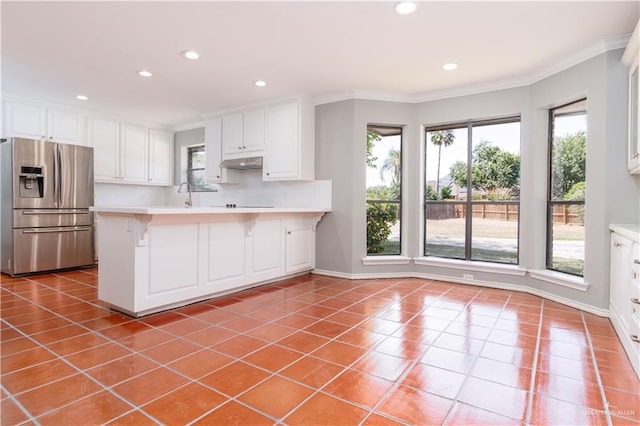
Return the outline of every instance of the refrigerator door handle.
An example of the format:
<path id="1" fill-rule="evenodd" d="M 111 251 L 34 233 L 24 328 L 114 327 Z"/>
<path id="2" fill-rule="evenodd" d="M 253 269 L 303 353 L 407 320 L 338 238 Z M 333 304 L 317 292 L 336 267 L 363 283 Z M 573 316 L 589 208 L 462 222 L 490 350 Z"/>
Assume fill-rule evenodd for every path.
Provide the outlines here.
<path id="1" fill-rule="evenodd" d="M 59 187 L 58 192 L 58 207 L 61 208 L 63 207 L 64 194 L 63 193 L 65 185 L 62 184 L 62 180 L 65 175 L 63 167 L 64 167 L 63 159 L 63 155 L 61 151 L 61 147 L 57 144 L 56 148 L 58 152 L 58 183 Z"/>
<path id="2" fill-rule="evenodd" d="M 57 145 L 53 148 L 53 175 L 54 183 L 53 187 L 54 193 L 54 201 L 57 207 L 59 207 L 59 198 L 60 200 L 59 194 L 60 176 L 60 172 L 58 168 L 58 161 L 59 153 Z"/>
<path id="3" fill-rule="evenodd" d="M 23 210 L 22 213 L 24 215 L 38 215 L 42 214 L 57 215 L 66 214 L 83 215 L 87 215 L 91 213 L 86 210 L 78 210 L 76 211 L 72 210 L 68 211 L 54 210 Z"/>
<path id="4" fill-rule="evenodd" d="M 83 231 L 90 231 L 92 227 L 66 227 L 64 228 L 43 228 L 23 229 L 22 232 L 24 234 L 29 234 L 50 233 L 70 232 Z"/>

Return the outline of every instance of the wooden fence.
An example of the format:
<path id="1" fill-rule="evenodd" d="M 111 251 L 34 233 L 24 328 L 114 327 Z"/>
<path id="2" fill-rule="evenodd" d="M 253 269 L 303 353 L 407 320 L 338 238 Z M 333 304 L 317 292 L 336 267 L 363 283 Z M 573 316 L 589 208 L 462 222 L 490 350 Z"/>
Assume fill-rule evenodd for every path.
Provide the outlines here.
<path id="1" fill-rule="evenodd" d="M 474 218 L 478 218 L 494 220 L 517 221 L 519 217 L 519 205 L 515 204 L 484 203 L 472 204 L 472 213 Z M 436 220 L 459 218 L 464 218 L 466 213 L 466 204 L 445 202 L 444 203 L 430 204 L 426 204 L 426 215 L 427 219 Z M 555 205 L 553 215 L 554 223 L 561 224 L 583 224 L 584 209 L 583 206 Z"/>

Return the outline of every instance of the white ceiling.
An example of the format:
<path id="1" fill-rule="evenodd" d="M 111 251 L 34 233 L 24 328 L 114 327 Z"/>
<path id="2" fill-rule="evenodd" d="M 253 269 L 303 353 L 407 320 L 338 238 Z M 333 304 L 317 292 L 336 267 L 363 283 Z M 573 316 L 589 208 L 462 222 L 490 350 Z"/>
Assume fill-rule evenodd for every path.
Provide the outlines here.
<path id="1" fill-rule="evenodd" d="M 73 106 L 173 126 L 200 121 L 203 114 L 301 93 L 317 98 L 357 93 L 384 93 L 391 97 L 413 98 L 526 79 L 563 64 L 598 45 L 631 33 L 639 17 L 640 2 L 632 1 L 507 2 L 420 2 L 414 15 L 400 16 L 393 11 L 394 2 L 381 1 L 251 2 L 1 2 L 2 34 L 2 93 Z M 187 61 L 179 53 L 190 48 L 202 54 L 199 61 Z M 459 70 L 445 73 L 440 67 L 447 62 L 459 62 Z M 144 80 L 135 72 L 147 68 L 154 76 Z M 253 87 L 252 81 L 263 78 L 269 84 L 263 88 Z M 75 99 L 79 93 L 90 97 L 86 103 Z"/>

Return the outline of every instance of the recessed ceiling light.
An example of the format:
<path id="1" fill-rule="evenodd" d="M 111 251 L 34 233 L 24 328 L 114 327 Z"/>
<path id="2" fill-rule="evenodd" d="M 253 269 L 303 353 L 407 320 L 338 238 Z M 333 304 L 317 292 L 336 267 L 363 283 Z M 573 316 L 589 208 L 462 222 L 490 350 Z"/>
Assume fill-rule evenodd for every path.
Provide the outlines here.
<path id="1" fill-rule="evenodd" d="M 189 50 L 185 50 L 187 51 L 183 51 L 182 54 L 185 58 L 193 60 L 195 60 L 199 59 L 200 55 L 197 52 Z"/>
<path id="2" fill-rule="evenodd" d="M 458 68 L 458 64 L 454 63 L 447 63 L 442 66 L 442 69 L 446 71 L 452 71 L 457 69 Z"/>
<path id="3" fill-rule="evenodd" d="M 142 77 L 151 77 L 152 75 L 152 73 L 146 70 L 140 70 L 142 71 L 138 71 L 138 75 Z"/>
<path id="4" fill-rule="evenodd" d="M 396 3 L 395 8 L 396 13 L 403 15 L 409 14 L 413 13 L 416 9 L 416 3 L 411 1 L 400 1 Z"/>
<path id="5" fill-rule="evenodd" d="M 78 95 L 75 97 L 79 100 L 85 101 L 88 100 L 88 97 L 84 95 Z"/>
<path id="6" fill-rule="evenodd" d="M 263 87 L 267 85 L 267 83 L 265 81 L 261 80 L 257 80 L 256 82 L 255 80 L 253 84 L 258 87 Z"/>

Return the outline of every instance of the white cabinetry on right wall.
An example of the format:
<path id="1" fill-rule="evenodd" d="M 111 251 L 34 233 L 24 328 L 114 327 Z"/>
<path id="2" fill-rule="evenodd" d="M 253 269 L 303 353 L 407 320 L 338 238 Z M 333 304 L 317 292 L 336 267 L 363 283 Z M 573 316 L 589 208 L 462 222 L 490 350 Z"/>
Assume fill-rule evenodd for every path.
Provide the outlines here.
<path id="1" fill-rule="evenodd" d="M 610 319 L 638 377 L 640 376 L 640 237 L 637 226 L 623 225 L 610 225 L 611 232 L 610 285 Z"/>

